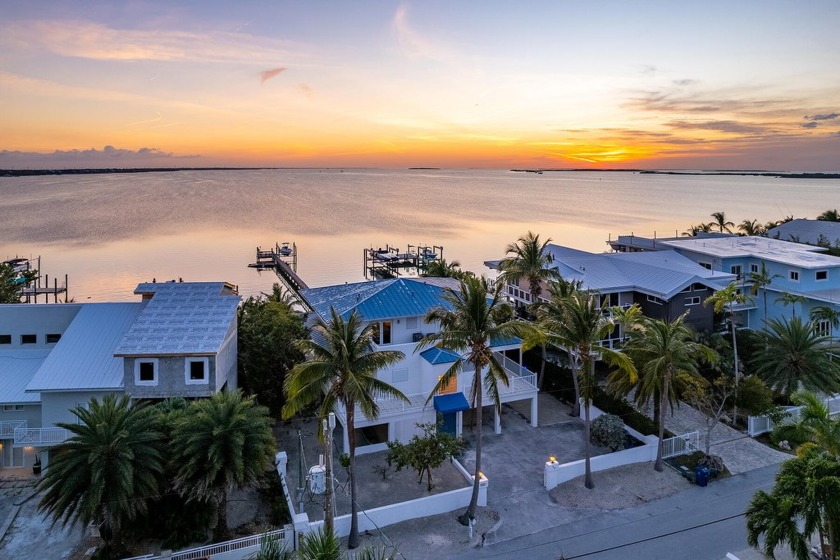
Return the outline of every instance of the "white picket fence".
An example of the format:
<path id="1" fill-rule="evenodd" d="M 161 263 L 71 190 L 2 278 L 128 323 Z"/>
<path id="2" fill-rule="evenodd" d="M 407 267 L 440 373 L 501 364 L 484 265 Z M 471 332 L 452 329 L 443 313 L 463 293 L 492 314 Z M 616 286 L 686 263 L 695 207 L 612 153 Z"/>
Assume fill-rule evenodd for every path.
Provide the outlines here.
<path id="1" fill-rule="evenodd" d="M 767 416 L 748 416 L 748 433 L 751 437 L 770 432 L 774 429 L 775 425 L 771 419 Z M 828 409 L 831 416 L 840 414 L 840 395 L 828 397 L 822 401 Z M 803 407 L 799 406 L 797 407 L 787 407 L 785 411 L 787 415 L 784 419 L 782 423 L 792 423 L 798 421 Z"/>

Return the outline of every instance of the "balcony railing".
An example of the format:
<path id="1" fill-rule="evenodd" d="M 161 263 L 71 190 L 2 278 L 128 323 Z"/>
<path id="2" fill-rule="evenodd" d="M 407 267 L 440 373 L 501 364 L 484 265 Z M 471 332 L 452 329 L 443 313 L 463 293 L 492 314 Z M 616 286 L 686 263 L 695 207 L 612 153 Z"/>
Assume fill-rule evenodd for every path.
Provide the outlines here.
<path id="1" fill-rule="evenodd" d="M 43 447 L 55 445 L 63 442 L 71 437 L 71 433 L 67 430 L 63 428 L 53 427 L 45 428 L 18 428 L 14 430 L 14 446 L 18 447 L 23 446 L 28 446 Z"/>
<path id="2" fill-rule="evenodd" d="M 11 421 L 0 421 L 0 438 L 13 438 L 16 429 L 23 428 L 27 428 L 27 420 L 13 420 Z"/>

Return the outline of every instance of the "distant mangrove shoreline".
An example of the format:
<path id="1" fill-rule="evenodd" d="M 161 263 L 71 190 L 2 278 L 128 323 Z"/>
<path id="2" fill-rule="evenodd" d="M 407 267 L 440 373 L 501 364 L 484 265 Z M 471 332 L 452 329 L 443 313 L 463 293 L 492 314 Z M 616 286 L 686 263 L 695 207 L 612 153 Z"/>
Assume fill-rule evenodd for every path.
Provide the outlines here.
<path id="1" fill-rule="evenodd" d="M 720 170 L 698 171 L 660 170 L 652 170 L 625 168 L 621 169 L 602 169 L 576 168 L 558 169 L 539 168 L 535 169 L 511 169 L 512 172 L 536 173 L 551 172 L 631 172 L 641 174 L 666 175 L 724 176 L 752 176 L 778 178 L 805 179 L 840 179 L 840 173 L 824 173 L 820 172 L 806 173 L 776 172 L 761 170 Z"/>

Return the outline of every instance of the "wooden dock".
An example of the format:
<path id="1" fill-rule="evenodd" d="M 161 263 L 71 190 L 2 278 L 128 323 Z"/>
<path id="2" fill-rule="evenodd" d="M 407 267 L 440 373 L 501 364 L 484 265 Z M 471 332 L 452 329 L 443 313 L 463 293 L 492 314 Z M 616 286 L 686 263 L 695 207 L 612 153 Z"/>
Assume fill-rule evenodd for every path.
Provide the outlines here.
<path id="1" fill-rule="evenodd" d="M 397 248 L 386 245 L 384 249 L 380 247 L 376 249 L 372 247 L 364 250 L 364 278 L 382 279 L 399 277 L 404 270 L 410 273 L 421 274 L 426 271 L 430 263 L 443 259 L 443 246 L 413 245 L 409 244 L 404 252 Z"/>
<path id="2" fill-rule="evenodd" d="M 300 296 L 300 291 L 308 289 L 308 286 L 296 272 L 297 266 L 297 259 L 298 253 L 296 244 L 292 243 L 284 243 L 283 245 L 276 243 L 274 248 L 265 250 L 260 247 L 256 247 L 256 262 L 250 264 L 247 266 L 260 270 L 273 269 L 279 278 L 294 292 L 298 299 L 303 300 Z"/>

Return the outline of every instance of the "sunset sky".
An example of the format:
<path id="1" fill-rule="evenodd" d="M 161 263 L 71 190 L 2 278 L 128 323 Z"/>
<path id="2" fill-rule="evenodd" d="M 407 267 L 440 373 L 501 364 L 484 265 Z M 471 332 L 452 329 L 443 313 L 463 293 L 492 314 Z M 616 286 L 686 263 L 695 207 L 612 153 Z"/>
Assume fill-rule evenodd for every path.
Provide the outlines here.
<path id="1" fill-rule="evenodd" d="M 836 0 L 814 1 L 452 1 L 111 1 L 106 2 L 5 0 L 0 5 L 0 168 L 172 166 L 387 167 L 556 167 L 738 169 L 840 171 L 840 4 Z"/>

